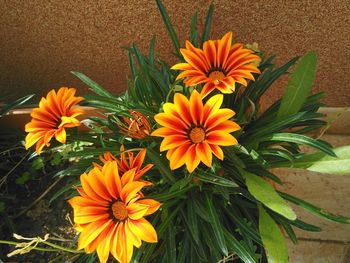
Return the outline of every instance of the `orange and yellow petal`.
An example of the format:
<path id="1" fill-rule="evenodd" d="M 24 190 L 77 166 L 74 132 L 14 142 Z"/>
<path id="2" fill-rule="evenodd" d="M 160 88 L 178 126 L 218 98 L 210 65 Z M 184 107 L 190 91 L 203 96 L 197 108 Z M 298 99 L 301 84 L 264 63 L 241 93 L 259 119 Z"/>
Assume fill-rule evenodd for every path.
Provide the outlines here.
<path id="1" fill-rule="evenodd" d="M 201 93 L 203 98 L 216 89 L 223 93 L 228 94 L 235 91 L 235 82 L 242 84 L 243 86 L 247 86 L 247 80 L 256 80 L 252 74 L 253 73 L 260 74 L 260 70 L 256 66 L 257 62 L 261 61 L 260 57 L 253 53 L 253 51 L 244 47 L 243 44 L 239 43 L 232 45 L 232 32 L 228 32 L 220 40 L 208 40 L 203 43 L 203 49 L 195 48 L 188 40 L 186 43 L 185 48 L 179 49 L 186 63 L 180 63 L 173 66 L 172 69 L 183 71 L 177 76 L 176 80 L 180 79 L 184 79 L 184 83 L 186 87 L 200 84 L 204 84 Z"/>
<path id="2" fill-rule="evenodd" d="M 238 144 L 237 140 L 229 133 L 239 130 L 240 126 L 236 123 L 230 120 L 235 114 L 231 109 L 220 108 L 223 101 L 223 95 L 219 94 L 212 97 L 203 105 L 203 99 L 195 89 L 188 100 L 182 95 L 174 96 L 174 103 L 167 103 L 167 110 L 163 113 L 155 114 L 155 119 L 161 126 L 152 133 L 152 136 L 156 136 L 163 137 L 160 147 L 160 151 L 167 151 L 166 157 L 170 162 L 170 168 L 173 170 L 185 165 L 189 172 L 193 172 L 201 162 L 210 168 L 212 164 L 212 153 L 221 160 L 223 159 L 223 153 L 219 146 L 228 146 Z M 168 121 L 172 118 L 171 124 Z"/>
<path id="3" fill-rule="evenodd" d="M 50 142 L 53 137 L 55 137 L 57 141 L 63 144 L 66 143 L 66 133 L 65 128 L 69 128 L 79 126 L 80 122 L 75 118 L 85 112 L 79 108 L 73 108 L 78 103 L 84 99 L 81 97 L 75 97 L 76 89 L 63 87 L 58 90 L 59 91 L 52 90 L 48 92 L 47 96 L 42 98 L 39 103 L 39 107 L 34 109 L 31 114 L 31 121 L 25 125 L 25 131 L 28 132 L 25 143 L 27 149 L 36 144 L 36 151 L 39 155 L 44 147 L 45 146 L 50 146 Z"/>

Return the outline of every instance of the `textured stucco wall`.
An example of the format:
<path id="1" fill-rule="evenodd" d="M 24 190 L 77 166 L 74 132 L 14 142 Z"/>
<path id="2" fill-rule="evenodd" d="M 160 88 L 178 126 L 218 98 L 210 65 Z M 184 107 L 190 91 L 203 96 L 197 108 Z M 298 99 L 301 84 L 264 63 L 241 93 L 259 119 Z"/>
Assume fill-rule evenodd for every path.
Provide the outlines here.
<path id="1" fill-rule="evenodd" d="M 84 86 L 69 73 L 72 69 L 81 71 L 105 87 L 116 92 L 123 90 L 126 86 L 125 78 L 128 73 L 126 52 L 120 47 L 136 42 L 145 51 L 153 34 L 157 35 L 157 47 L 160 55 L 172 63 L 177 61 L 170 54 L 172 47 L 158 12 L 155 2 L 150 0 L 126 1 L 118 0 L 100 1 L 88 0 L 42 1 L 0 0 L 0 96 L 9 91 L 13 97 L 34 92 L 41 95 L 50 89 L 65 85 L 83 88 Z M 246 1 L 218 0 L 213 2 L 216 6 L 212 38 L 220 38 L 226 31 L 233 30 L 235 41 L 247 43 L 258 42 L 262 50 L 279 55 L 277 62 L 280 64 L 295 55 L 300 55 L 309 50 L 315 50 L 318 56 L 319 66 L 314 91 L 324 90 L 329 93 L 325 103 L 330 106 L 350 106 L 350 0 L 325 1 L 321 0 L 270 0 Z M 163 0 L 183 44 L 188 34 L 190 18 L 197 9 L 203 18 L 207 8 L 211 1 Z M 282 94 L 283 80 L 267 98 L 268 102 Z"/>

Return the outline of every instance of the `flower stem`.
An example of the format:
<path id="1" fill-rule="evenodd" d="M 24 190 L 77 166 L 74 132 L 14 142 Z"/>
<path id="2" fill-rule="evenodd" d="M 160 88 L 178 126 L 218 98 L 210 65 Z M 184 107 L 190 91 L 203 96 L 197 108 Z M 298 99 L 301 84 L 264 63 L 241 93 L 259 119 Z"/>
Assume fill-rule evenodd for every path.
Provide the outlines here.
<path id="1" fill-rule="evenodd" d="M 60 250 L 72 253 L 83 253 L 83 251 L 77 251 L 79 250 L 63 247 L 61 246 L 47 241 L 43 241 L 42 243 L 57 249 Z"/>
<path id="2" fill-rule="evenodd" d="M 51 252 L 57 252 L 60 250 L 49 248 L 45 248 L 30 246 L 31 247 L 27 247 L 30 249 L 42 251 Z M 5 240 L 0 240 L 0 244 L 16 245 L 20 243 L 20 242 L 9 241 Z"/>
<path id="3" fill-rule="evenodd" d="M 53 248 L 48 248 L 36 247 L 32 246 L 28 247 L 28 248 L 41 251 L 53 252 L 66 251 L 64 252 L 75 253 L 83 253 L 83 251 L 79 251 L 77 250 L 64 247 L 61 246 L 47 241 L 42 241 L 44 242 L 39 242 L 49 246 Z M 17 242 L 4 240 L 0 240 L 0 244 L 16 245 L 21 243 L 22 242 Z"/>

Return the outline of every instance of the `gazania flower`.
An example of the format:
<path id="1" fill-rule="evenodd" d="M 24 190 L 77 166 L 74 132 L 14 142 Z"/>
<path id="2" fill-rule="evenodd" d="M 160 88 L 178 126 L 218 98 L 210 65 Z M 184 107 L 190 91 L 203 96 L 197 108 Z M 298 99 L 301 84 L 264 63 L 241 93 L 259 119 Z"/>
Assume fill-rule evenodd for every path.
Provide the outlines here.
<path id="1" fill-rule="evenodd" d="M 231 109 L 220 109 L 223 99 L 223 95 L 219 94 L 212 97 L 203 105 L 200 94 L 194 89 L 189 100 L 182 94 L 176 93 L 174 97 L 174 103 L 165 103 L 163 107 L 164 113 L 155 114 L 155 119 L 158 124 L 164 126 L 154 131 L 151 135 L 156 136 L 164 137 L 160 147 L 160 151 L 168 151 L 166 156 L 170 162 L 170 169 L 176 169 L 185 164 L 190 173 L 202 162 L 207 166 L 210 167 L 212 163 L 212 153 L 222 161 L 224 156 L 222 149 L 218 146 L 227 146 L 237 144 L 237 140 L 229 133 L 239 130 L 240 126 L 229 119 L 235 114 Z"/>
<path id="2" fill-rule="evenodd" d="M 146 154 L 146 149 L 142 149 L 134 158 L 134 153 L 130 151 L 128 152 L 127 153 L 128 157 L 126 156 L 126 152 L 124 152 L 124 147 L 123 144 L 120 148 L 120 160 L 114 156 L 114 155 L 109 152 L 104 153 L 104 155 L 100 157 L 101 163 L 105 163 L 109 161 L 116 161 L 118 165 L 118 170 L 121 177 L 126 171 L 133 169 L 135 169 L 135 180 L 139 180 L 143 175 L 153 167 L 153 164 L 148 164 L 142 168 L 142 165 L 144 161 Z M 94 164 L 95 167 L 102 168 L 101 166 L 95 163 Z"/>
<path id="3" fill-rule="evenodd" d="M 254 63 L 260 60 L 259 56 L 255 55 L 252 50 L 244 48 L 242 43 L 238 43 L 231 46 L 232 42 L 232 32 L 228 32 L 219 40 L 209 40 L 203 43 L 203 50 L 195 47 L 188 41 L 186 41 L 186 48 L 180 50 L 186 62 L 187 63 L 180 63 L 173 66 L 172 69 L 179 70 L 184 70 L 178 75 L 177 79 L 185 78 L 184 82 L 186 86 L 191 86 L 203 83 L 205 83 L 201 92 L 201 96 L 204 97 L 217 88 L 221 93 L 232 93 L 235 89 L 235 82 L 239 83 L 247 87 L 247 79 L 254 80 L 252 73 L 261 73 Z"/>
<path id="4" fill-rule="evenodd" d="M 144 217 L 154 213 L 160 207 L 160 203 L 151 199 L 142 199 L 139 193 L 146 184 L 146 182 L 134 181 L 135 170 L 129 170 L 120 178 L 116 162 L 106 162 L 101 169 L 95 167 L 87 174 L 85 173 L 80 176 L 82 187 L 77 189 L 80 195 L 72 198 L 68 201 L 74 210 L 74 219 L 76 231 L 81 232 L 78 242 L 78 249 L 84 249 L 87 253 L 91 253 L 96 250 L 100 261 L 104 263 L 107 261 L 110 253 L 121 263 L 126 263 L 130 262 L 133 252 L 133 247 L 141 247 L 141 241 L 152 242 L 157 242 L 157 235 L 155 229 Z"/>
<path id="5" fill-rule="evenodd" d="M 151 127 L 146 117 L 144 116 L 139 112 L 131 110 L 129 110 L 129 113 L 133 116 L 129 118 L 124 116 L 121 117 L 121 124 L 119 125 L 118 126 L 122 133 L 131 137 L 131 138 L 140 139 L 144 138 L 150 135 L 151 131 Z"/>
<path id="6" fill-rule="evenodd" d="M 25 146 L 27 150 L 36 143 L 36 152 L 40 154 L 44 146 L 50 146 L 50 142 L 53 137 L 62 144 L 66 143 L 66 133 L 65 128 L 75 127 L 80 125 L 80 121 L 76 117 L 84 113 L 83 109 L 74 107 L 78 103 L 83 100 L 83 97 L 75 97 L 76 89 L 63 87 L 58 90 L 58 92 L 52 90 L 48 93 L 46 98 L 42 98 L 39 104 L 39 107 L 34 109 L 31 114 L 32 120 L 26 124 L 25 129 L 28 134 L 25 139 Z"/>

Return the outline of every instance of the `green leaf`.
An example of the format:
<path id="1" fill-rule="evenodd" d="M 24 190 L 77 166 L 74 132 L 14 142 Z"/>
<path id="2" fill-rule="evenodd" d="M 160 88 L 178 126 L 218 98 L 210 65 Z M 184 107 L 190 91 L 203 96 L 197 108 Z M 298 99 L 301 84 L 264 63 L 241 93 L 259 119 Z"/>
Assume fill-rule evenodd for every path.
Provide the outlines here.
<path id="1" fill-rule="evenodd" d="M 315 78 L 316 72 L 317 60 L 315 52 L 310 51 L 300 59 L 300 61 L 290 78 L 284 95 L 282 99 L 281 105 L 278 112 L 278 117 L 281 117 L 296 113 L 298 112 L 304 103 L 310 90 L 311 90 L 313 82 Z"/>
<path id="2" fill-rule="evenodd" d="M 288 263 L 288 250 L 285 239 L 278 226 L 275 222 L 264 209 L 260 204 L 259 207 L 259 228 L 261 236 L 267 256 L 269 263 Z"/>
<path id="3" fill-rule="evenodd" d="M 31 174 L 28 172 L 24 172 L 20 177 L 15 180 L 15 183 L 18 185 L 23 185 L 27 183 L 30 179 L 31 178 Z"/>
<path id="4" fill-rule="evenodd" d="M 321 230 L 321 228 L 317 226 L 310 224 L 307 223 L 298 219 L 294 221 L 290 221 L 290 225 L 291 224 L 294 226 L 306 231 L 315 232 L 320 232 Z"/>
<path id="5" fill-rule="evenodd" d="M 35 170 L 37 170 L 35 171 L 39 170 L 43 168 L 45 164 L 43 158 L 39 157 L 35 159 L 32 163 L 31 167 Z"/>
<path id="6" fill-rule="evenodd" d="M 9 111 L 21 105 L 22 105 L 31 99 L 34 95 L 35 94 L 30 94 L 32 95 L 23 96 L 25 97 L 20 98 L 13 102 L 5 105 L 0 109 L 0 116 L 7 114 Z"/>
<path id="7" fill-rule="evenodd" d="M 346 224 L 350 224 L 350 219 L 346 217 L 339 215 L 335 215 L 325 210 L 315 206 L 309 203 L 294 196 L 281 192 L 278 193 L 285 199 L 293 203 L 315 215 L 324 218 L 328 220 Z"/>
<path id="8" fill-rule="evenodd" d="M 218 245 L 223 253 L 227 256 L 228 254 L 228 250 L 225 241 L 223 226 L 223 225 L 220 221 L 219 217 L 212 200 L 212 196 L 206 193 L 205 197 L 208 214 L 214 234 L 214 238 L 215 238 Z"/>
<path id="9" fill-rule="evenodd" d="M 197 215 L 195 211 L 195 209 L 192 198 L 189 201 L 188 199 L 187 210 L 187 215 L 184 215 L 184 221 L 187 223 L 189 231 L 195 242 L 198 246 L 200 243 L 199 232 Z"/>
<path id="10" fill-rule="evenodd" d="M 161 0 L 156 0 L 157 5 L 162 17 L 164 23 L 167 29 L 169 35 L 175 48 L 176 55 L 180 58 L 182 58 L 181 54 L 180 53 L 180 46 L 179 41 L 171 22 L 166 9 L 163 4 Z"/>
<path id="11" fill-rule="evenodd" d="M 319 152 L 301 157 L 294 162 L 293 167 L 298 168 L 303 168 L 312 171 L 321 173 L 325 173 L 335 175 L 350 175 L 350 145 L 334 148 L 333 150 L 337 157 L 332 157 L 322 152 Z"/>
<path id="12" fill-rule="evenodd" d="M 198 32 L 197 28 L 198 22 L 198 12 L 196 12 L 192 18 L 191 22 L 190 31 L 190 41 L 196 48 L 198 44 L 197 42 Z"/>
<path id="13" fill-rule="evenodd" d="M 207 40 L 208 40 L 210 32 L 212 21 L 213 14 L 214 10 L 214 6 L 215 5 L 211 4 L 207 12 L 205 23 L 203 34 L 201 40 L 201 44 L 200 46 L 202 47 L 204 42 Z"/>
<path id="14" fill-rule="evenodd" d="M 0 213 L 4 212 L 5 211 L 5 207 L 6 207 L 4 202 L 0 201 Z"/>
<path id="15" fill-rule="evenodd" d="M 98 84 L 82 73 L 74 71 L 71 71 L 71 73 L 77 77 L 87 85 L 89 86 L 92 91 L 99 95 L 104 97 L 115 98 L 115 96 L 110 93 L 103 88 Z"/>
<path id="16" fill-rule="evenodd" d="M 322 141 L 313 139 L 307 136 L 298 134 L 288 133 L 274 133 L 274 134 L 267 136 L 261 140 L 264 141 L 269 141 L 267 140 L 274 141 L 279 141 L 290 142 L 309 146 L 319 150 L 331 156 L 336 157 L 335 153 L 333 151 L 331 147 L 330 149 L 329 144 L 328 144 Z"/>
<path id="17" fill-rule="evenodd" d="M 260 177 L 255 175 L 248 172 L 244 172 L 243 174 L 246 180 L 246 183 L 249 191 L 257 200 L 261 202 L 266 206 L 277 213 L 291 220 L 295 220 L 297 218 L 296 215 L 292 209 L 278 194 L 272 186 L 266 181 Z"/>
<path id="18" fill-rule="evenodd" d="M 195 177 L 199 178 L 201 181 L 226 187 L 238 187 L 238 185 L 233 181 L 220 176 L 215 175 L 210 173 L 205 173 L 207 172 L 200 171 Z"/>
<path id="19" fill-rule="evenodd" d="M 170 202 L 168 201 L 175 198 L 185 198 L 184 194 L 190 190 L 193 186 L 194 185 L 189 185 L 189 186 L 176 190 L 169 192 L 153 195 L 149 195 L 149 197 L 158 201 L 164 202 L 166 201 Z"/>
<path id="20" fill-rule="evenodd" d="M 289 222 L 285 220 L 281 220 L 280 218 L 274 219 L 277 220 L 277 221 L 283 228 L 293 243 L 293 244 L 297 244 L 297 238 L 295 233 Z"/>
<path id="21" fill-rule="evenodd" d="M 233 207 L 224 207 L 225 210 L 228 215 L 229 215 L 233 222 L 238 228 L 241 234 L 245 236 L 250 238 L 259 244 L 262 244 L 259 234 L 257 233 L 257 229 L 253 226 L 251 224 L 247 223 L 247 220 L 235 212 L 237 211 L 232 208 Z"/>
<path id="22" fill-rule="evenodd" d="M 227 231 L 225 231 L 225 237 L 227 241 L 227 245 L 232 249 L 234 250 L 234 251 L 239 257 L 243 262 L 248 263 L 253 263 L 258 262 L 254 259 L 254 255 L 253 255 L 241 244 L 243 243 L 238 240 L 232 235 Z"/>
<path id="23" fill-rule="evenodd" d="M 80 181 L 78 180 L 74 180 L 73 182 L 66 184 L 62 187 L 56 192 L 53 194 L 49 201 L 50 204 L 59 197 L 68 191 L 74 189 L 74 186 L 76 186 L 80 185 Z"/>
<path id="24" fill-rule="evenodd" d="M 166 177 L 170 182 L 174 182 L 176 181 L 168 165 L 168 162 L 163 159 L 165 158 L 161 158 L 161 156 L 151 148 L 148 148 L 147 151 L 147 155 L 155 166 L 158 168 L 162 175 Z"/>
<path id="25" fill-rule="evenodd" d="M 156 38 L 157 37 L 153 36 L 150 42 L 149 53 L 148 57 L 150 64 L 150 65 L 154 66 L 155 54 L 155 46 Z"/>

